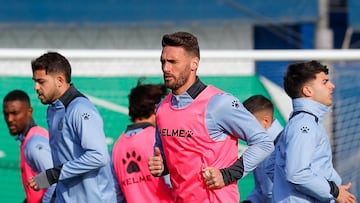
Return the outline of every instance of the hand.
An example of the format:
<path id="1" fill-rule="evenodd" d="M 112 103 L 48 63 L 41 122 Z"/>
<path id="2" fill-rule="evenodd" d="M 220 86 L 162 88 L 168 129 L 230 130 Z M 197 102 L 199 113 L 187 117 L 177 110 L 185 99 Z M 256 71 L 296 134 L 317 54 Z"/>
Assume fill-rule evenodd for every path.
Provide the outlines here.
<path id="1" fill-rule="evenodd" d="M 148 161 L 148 166 L 149 170 L 152 175 L 157 177 L 162 175 L 164 169 L 163 168 L 163 160 L 160 151 L 161 150 L 157 147 L 155 147 L 155 156 L 149 158 Z"/>
<path id="2" fill-rule="evenodd" d="M 31 188 L 35 191 L 38 191 L 39 189 L 39 188 L 33 177 L 31 177 L 28 181 L 26 185 L 26 186 Z"/>
<path id="3" fill-rule="evenodd" d="M 347 183 L 349 184 L 343 185 L 338 186 L 339 190 L 339 194 L 337 198 L 337 202 L 340 203 L 356 203 L 356 199 L 355 195 L 354 195 L 347 191 L 348 190 L 351 188 L 351 183 Z"/>
<path id="4" fill-rule="evenodd" d="M 225 186 L 225 185 L 222 174 L 221 174 L 220 170 L 213 167 L 207 167 L 203 169 L 202 170 L 203 175 L 206 185 L 211 189 L 219 189 Z"/>

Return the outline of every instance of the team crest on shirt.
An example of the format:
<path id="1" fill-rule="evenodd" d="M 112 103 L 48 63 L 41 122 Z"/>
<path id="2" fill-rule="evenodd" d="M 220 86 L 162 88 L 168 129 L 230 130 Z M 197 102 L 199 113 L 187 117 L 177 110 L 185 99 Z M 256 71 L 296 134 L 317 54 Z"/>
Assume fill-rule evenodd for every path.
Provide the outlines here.
<path id="1" fill-rule="evenodd" d="M 38 144 L 34 147 L 38 149 L 38 150 L 42 150 L 43 149 L 43 145 L 42 144 Z"/>
<path id="2" fill-rule="evenodd" d="M 239 108 L 239 101 L 238 100 L 234 100 L 233 102 L 232 100 L 232 107 L 237 108 Z"/>
<path id="3" fill-rule="evenodd" d="M 80 116 L 85 120 L 89 120 L 90 116 L 89 114 L 85 112 L 86 113 L 84 113 Z"/>
<path id="4" fill-rule="evenodd" d="M 310 129 L 308 127 L 304 126 L 302 127 L 300 128 L 302 129 L 300 129 L 302 133 L 308 133 L 308 132 Z"/>

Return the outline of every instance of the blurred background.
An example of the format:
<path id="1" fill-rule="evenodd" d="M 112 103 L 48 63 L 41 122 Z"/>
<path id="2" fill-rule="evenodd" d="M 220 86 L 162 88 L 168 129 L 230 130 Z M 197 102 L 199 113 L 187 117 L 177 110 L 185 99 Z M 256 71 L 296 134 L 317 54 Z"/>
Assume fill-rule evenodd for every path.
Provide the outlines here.
<path id="1" fill-rule="evenodd" d="M 135 86 L 139 77 L 145 77 L 145 83 L 162 83 L 160 61 L 162 35 L 178 31 L 189 31 L 198 37 L 201 51 L 201 60 L 198 73 L 205 83 L 212 84 L 235 95 L 242 101 L 255 94 L 263 94 L 272 100 L 276 105 L 275 115 L 284 126 L 291 110 L 291 102 L 282 89 L 282 78 L 289 62 L 317 59 L 327 65 L 331 70 L 331 77 L 336 86 L 333 109 L 327 116 L 325 123 L 332 144 L 334 164 L 343 179 L 343 183 L 352 182 L 351 192 L 360 197 L 360 75 L 359 71 L 360 51 L 360 0 L 209 0 L 156 0 L 152 1 L 140 0 L 71 0 L 58 1 L 42 0 L 0 0 L 0 92 L 1 102 L 5 94 L 14 89 L 23 89 L 30 95 L 36 122 L 46 128 L 46 107 L 39 102 L 34 91 L 30 63 L 35 58 L 48 51 L 58 51 L 70 60 L 73 70 L 73 83 L 95 103 L 103 117 L 108 144 L 110 151 L 117 138 L 130 122 L 127 115 L 128 102 L 127 97 L 131 88 Z M 19 144 L 9 135 L 3 116 L 0 125 L 0 171 L 2 183 L 0 187 L 0 202 L 21 202 L 25 196 L 21 185 L 19 165 Z M 241 199 L 244 200 L 253 187 L 252 173 L 238 182 Z M 245 142 L 240 144 L 239 153 L 246 148 Z"/>

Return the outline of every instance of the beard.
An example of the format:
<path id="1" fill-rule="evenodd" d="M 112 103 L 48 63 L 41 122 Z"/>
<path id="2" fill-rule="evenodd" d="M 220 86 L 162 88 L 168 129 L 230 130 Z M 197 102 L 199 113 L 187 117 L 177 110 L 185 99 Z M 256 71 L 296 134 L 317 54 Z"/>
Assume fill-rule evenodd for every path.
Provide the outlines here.
<path id="1" fill-rule="evenodd" d="M 177 75 L 172 74 L 168 73 L 164 73 L 163 75 L 164 79 L 164 82 L 167 88 L 171 89 L 172 91 L 176 91 L 185 85 L 188 81 L 190 77 L 191 72 L 191 68 L 190 64 L 187 64 L 182 72 L 181 72 Z"/>
<path id="2" fill-rule="evenodd" d="M 42 104 L 49 104 L 52 102 L 50 102 L 46 99 L 44 95 L 38 95 L 38 98 Z"/>
<path id="3" fill-rule="evenodd" d="M 50 104 L 56 100 L 55 98 L 56 92 L 51 93 L 53 94 L 49 94 L 39 93 L 38 91 L 38 99 L 39 99 L 41 103 L 45 105 Z"/>
<path id="4" fill-rule="evenodd" d="M 166 87 L 174 91 L 178 90 L 180 88 L 186 84 L 189 79 L 190 71 L 185 71 L 181 73 L 177 76 L 164 74 L 164 79 Z M 165 77 L 171 77 L 172 79 L 171 81 L 167 80 L 165 80 Z"/>

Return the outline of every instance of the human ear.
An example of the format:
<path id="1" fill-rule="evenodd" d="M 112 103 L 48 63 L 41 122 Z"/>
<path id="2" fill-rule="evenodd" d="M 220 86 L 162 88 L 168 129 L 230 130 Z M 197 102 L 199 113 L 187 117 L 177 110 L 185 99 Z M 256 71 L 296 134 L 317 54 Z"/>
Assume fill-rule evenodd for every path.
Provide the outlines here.
<path id="1" fill-rule="evenodd" d="M 264 116 L 262 120 L 264 128 L 267 130 L 271 125 L 273 120 L 273 118 L 269 116 Z"/>
<path id="2" fill-rule="evenodd" d="M 33 110 L 33 108 L 31 107 L 29 107 L 27 113 L 28 111 L 28 113 L 31 117 Z"/>
<path id="3" fill-rule="evenodd" d="M 307 85 L 305 85 L 302 89 L 302 94 L 306 97 L 311 97 L 312 96 L 312 92 L 313 92 L 311 87 Z"/>
<path id="4" fill-rule="evenodd" d="M 191 62 L 191 69 L 192 71 L 196 71 L 198 67 L 199 63 L 199 59 L 196 57 L 194 57 Z"/>
<path id="5" fill-rule="evenodd" d="M 62 75 L 58 75 L 56 78 L 56 85 L 57 87 L 61 87 L 63 84 L 65 80 L 63 76 L 62 78 Z"/>

